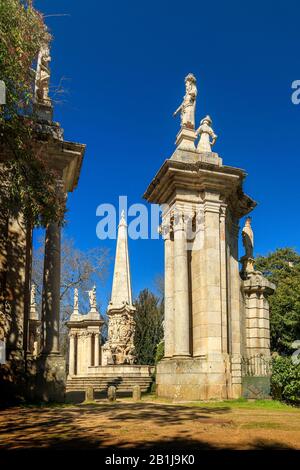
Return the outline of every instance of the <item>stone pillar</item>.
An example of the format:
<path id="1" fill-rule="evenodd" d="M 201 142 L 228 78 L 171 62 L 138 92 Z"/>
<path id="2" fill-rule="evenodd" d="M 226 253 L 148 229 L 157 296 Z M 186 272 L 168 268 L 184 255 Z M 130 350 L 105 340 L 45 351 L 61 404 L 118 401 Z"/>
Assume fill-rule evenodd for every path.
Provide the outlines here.
<path id="1" fill-rule="evenodd" d="M 269 315 L 269 305 L 267 297 L 273 293 L 276 287 L 260 274 L 260 272 L 253 272 L 248 275 L 248 278 L 243 283 L 245 295 L 246 319 L 246 340 L 247 356 L 262 355 L 269 357 L 270 355 L 270 338 Z"/>
<path id="2" fill-rule="evenodd" d="M 87 358 L 86 365 L 87 363 L 87 368 L 91 366 L 92 364 L 92 343 L 93 337 L 92 333 L 89 332 L 88 334 L 87 341 Z"/>
<path id="3" fill-rule="evenodd" d="M 42 354 L 59 354 L 59 332 L 60 310 L 60 293 L 61 251 L 61 228 L 58 223 L 51 223 L 46 227 L 45 246 L 44 273 L 42 315 Z"/>
<path id="4" fill-rule="evenodd" d="M 205 195 L 207 199 L 204 204 L 205 222 L 205 239 L 204 246 L 205 254 L 206 278 L 204 295 L 206 299 L 206 307 L 205 311 L 206 315 L 207 331 L 207 353 L 209 357 L 222 354 L 222 319 L 221 298 L 220 294 L 221 290 L 221 278 L 220 239 L 220 206 L 218 194 L 211 194 L 209 193 Z"/>
<path id="5" fill-rule="evenodd" d="M 69 346 L 69 374 L 70 376 L 74 376 L 76 371 L 75 370 L 75 335 L 74 333 L 70 333 L 69 337 L 70 341 Z"/>
<path id="6" fill-rule="evenodd" d="M 222 353 L 228 353 L 228 343 L 227 330 L 228 326 L 227 317 L 228 313 L 227 296 L 227 265 L 226 242 L 226 206 L 222 205 L 220 209 L 220 258 L 221 280 L 221 299 L 222 321 Z"/>
<path id="7" fill-rule="evenodd" d="M 38 361 L 39 372 L 38 381 L 38 397 L 43 401 L 63 402 L 65 398 L 66 365 L 65 360 L 60 353 L 59 344 L 60 302 L 60 288 L 61 236 L 61 226 L 57 223 L 51 223 L 46 227 L 43 289 L 42 312 L 42 352 Z"/>
<path id="8" fill-rule="evenodd" d="M 95 360 L 94 364 L 95 366 L 99 366 L 100 364 L 100 342 L 99 333 L 96 333 L 95 336 L 95 345 L 94 343 L 95 348 L 95 352 L 94 356 Z"/>
<path id="9" fill-rule="evenodd" d="M 174 314 L 174 242 L 171 238 L 170 229 L 170 224 L 164 230 L 164 235 L 165 267 L 164 290 L 164 333 L 165 331 L 164 340 L 164 356 L 167 358 L 173 356 L 174 350 L 174 325 L 175 321 Z"/>
<path id="10" fill-rule="evenodd" d="M 174 304 L 175 308 L 174 323 L 174 356 L 181 356 L 186 357 L 190 356 L 190 350 L 189 305 L 188 267 L 187 258 L 186 233 L 182 212 L 174 224 Z"/>

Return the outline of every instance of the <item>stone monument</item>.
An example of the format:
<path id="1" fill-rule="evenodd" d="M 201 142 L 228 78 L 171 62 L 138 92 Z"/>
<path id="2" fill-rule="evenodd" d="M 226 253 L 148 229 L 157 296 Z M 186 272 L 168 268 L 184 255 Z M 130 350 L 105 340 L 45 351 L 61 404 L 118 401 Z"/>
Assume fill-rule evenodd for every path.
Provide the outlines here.
<path id="1" fill-rule="evenodd" d="M 96 393 L 117 388 L 118 392 L 131 394 L 133 385 L 139 385 L 143 393 L 148 389 L 152 381 L 153 367 L 136 364 L 134 345 L 135 319 L 134 318 L 136 310 L 132 302 L 131 282 L 128 246 L 127 226 L 124 212 L 122 212 L 118 229 L 117 243 L 113 278 L 111 299 L 107 309 L 108 325 L 108 337 L 106 342 L 100 349 L 100 360 L 98 355 L 99 339 L 104 321 L 99 319 L 99 314 L 96 308 L 96 292 L 95 287 L 89 292 L 90 306 L 90 312 L 86 315 L 80 315 L 78 309 L 78 291 L 74 295 L 74 311 L 68 323 L 70 344 L 69 374 L 67 384 L 67 393 L 82 391 L 86 389 L 87 384 L 92 385 Z M 95 340 L 91 339 L 90 335 L 95 335 Z M 96 348 L 93 356 L 93 349 Z"/>
<path id="2" fill-rule="evenodd" d="M 243 192 L 243 184 L 246 174 L 244 170 L 224 165 L 219 155 L 211 150 L 217 137 L 212 128 L 212 120 L 208 115 L 201 121 L 199 129 L 195 132 L 196 78 L 190 73 L 186 78 L 186 93 L 183 103 L 176 112 L 182 112 L 181 128 L 176 140 L 176 148 L 172 156 L 164 162 L 144 194 L 147 201 L 162 205 L 162 218 L 161 231 L 163 235 L 165 248 L 165 357 L 157 366 L 156 383 L 158 396 L 186 400 L 198 400 L 236 398 L 247 395 L 248 377 L 253 374 L 251 385 L 263 396 L 267 388 L 260 389 L 261 378 L 269 380 L 268 362 L 270 355 L 269 326 L 269 306 L 267 298 L 276 287 L 260 274 L 253 271 L 253 238 L 249 221 L 242 232 L 246 253 L 243 259 L 243 269 L 240 275 L 238 251 L 239 221 L 256 207 L 256 202 Z M 252 359 L 261 365 L 253 372 L 251 365 Z M 199 135 L 199 143 L 194 144 Z"/>
<path id="3" fill-rule="evenodd" d="M 76 375 L 80 375 L 84 376 L 88 374 L 90 368 L 99 366 L 101 362 L 100 352 L 101 332 L 102 326 L 104 322 L 97 309 L 96 292 L 96 288 L 95 286 L 88 292 L 89 298 L 89 312 L 86 314 L 80 314 L 78 302 L 78 289 L 74 288 L 74 304 L 73 311 L 67 324 L 69 331 L 69 372 L 68 377 L 70 378 Z"/>
<path id="4" fill-rule="evenodd" d="M 128 250 L 127 227 L 124 211 L 123 210 L 118 229 L 118 235 L 114 271 L 111 300 L 107 309 L 108 321 L 108 341 L 103 348 L 104 353 L 102 365 L 113 364 L 134 364 L 135 360 L 134 338 L 135 326 L 134 314 L 136 310 L 132 303 L 131 280 Z"/>

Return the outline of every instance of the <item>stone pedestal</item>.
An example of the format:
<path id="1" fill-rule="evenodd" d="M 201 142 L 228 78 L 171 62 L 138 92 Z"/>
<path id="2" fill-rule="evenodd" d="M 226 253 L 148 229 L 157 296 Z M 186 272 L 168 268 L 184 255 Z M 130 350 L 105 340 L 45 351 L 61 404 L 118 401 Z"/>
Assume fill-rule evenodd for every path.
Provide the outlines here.
<path id="1" fill-rule="evenodd" d="M 38 358 L 37 363 L 38 371 L 36 395 L 39 400 L 47 402 L 56 402 L 60 403 L 65 401 L 66 366 L 66 362 L 63 356 L 59 354 L 52 354 L 50 355 L 42 355 Z"/>
<path id="2" fill-rule="evenodd" d="M 195 131 L 194 129 L 182 127 L 177 135 L 176 140 L 176 145 L 177 149 L 191 151 L 195 151 L 195 143 L 194 145 L 195 137 Z"/>

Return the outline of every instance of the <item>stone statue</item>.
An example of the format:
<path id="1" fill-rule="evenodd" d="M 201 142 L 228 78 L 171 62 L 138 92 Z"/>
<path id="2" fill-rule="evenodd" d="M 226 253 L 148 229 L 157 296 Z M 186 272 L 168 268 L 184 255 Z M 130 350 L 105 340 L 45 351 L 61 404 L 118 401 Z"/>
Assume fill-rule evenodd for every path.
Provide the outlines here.
<path id="1" fill-rule="evenodd" d="M 33 283 L 32 282 L 31 291 L 30 302 L 31 306 L 37 307 L 36 306 L 36 285 Z"/>
<path id="2" fill-rule="evenodd" d="M 245 225 L 242 230 L 242 233 L 243 245 L 245 249 L 245 257 L 249 259 L 253 259 L 254 238 L 253 229 L 252 231 L 251 222 L 251 217 L 247 217 L 246 222 L 245 220 Z"/>
<path id="3" fill-rule="evenodd" d="M 251 217 L 247 217 L 246 222 L 245 220 L 245 225 L 242 230 L 242 235 L 243 245 L 245 249 L 245 255 L 241 258 L 242 268 L 242 275 L 246 277 L 250 273 L 254 273 L 254 260 L 253 256 L 254 242 L 254 237 L 253 232 L 251 226 Z"/>
<path id="4" fill-rule="evenodd" d="M 94 286 L 93 289 L 89 290 L 88 293 L 89 297 L 90 309 L 91 311 L 95 311 L 97 307 L 96 296 L 96 286 Z"/>
<path id="5" fill-rule="evenodd" d="M 50 73 L 49 63 L 51 60 L 49 45 L 50 39 L 50 34 L 46 34 L 46 39 L 39 52 L 38 56 L 36 73 L 35 86 L 35 101 L 40 104 L 51 106 L 51 101 L 49 97 L 49 93 Z"/>
<path id="6" fill-rule="evenodd" d="M 76 287 L 74 290 L 74 307 L 73 309 L 74 313 L 78 313 L 79 309 L 78 298 L 78 290 Z"/>
<path id="7" fill-rule="evenodd" d="M 200 152 L 211 152 L 211 147 L 215 144 L 217 137 L 217 136 L 214 132 L 211 126 L 212 122 L 211 118 L 207 115 L 204 119 L 201 120 L 200 125 L 196 132 L 196 138 L 199 134 L 200 137 L 197 149 Z M 211 137 L 212 141 L 209 141 Z"/>
<path id="8" fill-rule="evenodd" d="M 182 103 L 173 114 L 174 118 L 180 111 L 181 119 L 181 127 L 184 128 L 195 129 L 195 112 L 197 92 L 196 79 L 194 75 L 190 73 L 186 76 L 185 80 L 186 92 Z"/>

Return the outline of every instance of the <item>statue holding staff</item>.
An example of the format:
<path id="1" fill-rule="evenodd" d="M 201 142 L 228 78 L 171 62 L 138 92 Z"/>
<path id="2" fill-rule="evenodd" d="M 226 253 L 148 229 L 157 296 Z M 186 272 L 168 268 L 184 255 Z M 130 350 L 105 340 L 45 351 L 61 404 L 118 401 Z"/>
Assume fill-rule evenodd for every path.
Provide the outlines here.
<path id="1" fill-rule="evenodd" d="M 182 103 L 173 114 L 174 118 L 180 111 L 181 121 L 181 127 L 184 128 L 195 129 L 195 113 L 196 101 L 197 93 L 196 80 L 195 76 L 191 73 L 185 77 L 186 92 Z"/>

